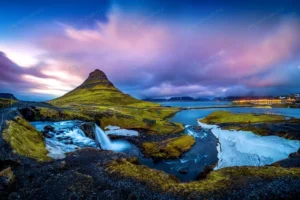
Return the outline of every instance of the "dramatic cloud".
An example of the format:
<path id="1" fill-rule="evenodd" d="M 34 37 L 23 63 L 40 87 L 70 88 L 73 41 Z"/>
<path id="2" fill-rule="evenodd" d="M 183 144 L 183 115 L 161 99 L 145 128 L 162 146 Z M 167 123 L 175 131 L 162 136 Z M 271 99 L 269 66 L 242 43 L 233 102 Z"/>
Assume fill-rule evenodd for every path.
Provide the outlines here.
<path id="1" fill-rule="evenodd" d="M 259 30 L 248 29 L 249 24 L 228 24 L 219 20 L 223 26 L 210 26 L 214 21 L 213 16 L 201 24 L 188 21 L 181 23 L 174 21 L 154 20 L 152 15 L 146 17 L 141 14 L 130 15 L 114 8 L 107 17 L 108 21 L 98 21 L 95 26 L 82 28 L 67 24 L 57 23 L 52 25 L 52 32 L 39 32 L 37 37 L 27 39 L 33 44 L 37 51 L 30 51 L 26 53 L 31 60 L 27 61 L 14 56 L 8 52 L 6 56 L 19 64 L 23 62 L 24 66 L 19 67 L 4 56 L 0 57 L 0 66 L 3 71 L 3 77 L 1 81 L 1 90 L 9 84 L 22 84 L 22 89 L 29 94 L 42 94 L 49 98 L 63 94 L 80 84 L 87 77 L 88 73 L 97 68 L 103 70 L 114 83 L 118 87 L 126 92 L 138 97 L 162 97 L 178 95 L 205 96 L 216 96 L 253 94 L 260 95 L 278 94 L 284 92 L 299 92 L 300 88 L 295 82 L 300 78 L 299 60 L 300 62 L 300 43 L 298 38 L 300 34 L 300 21 L 294 16 L 280 16 L 277 22 L 271 25 L 261 26 Z M 3 70 L 8 67 L 14 70 Z"/>

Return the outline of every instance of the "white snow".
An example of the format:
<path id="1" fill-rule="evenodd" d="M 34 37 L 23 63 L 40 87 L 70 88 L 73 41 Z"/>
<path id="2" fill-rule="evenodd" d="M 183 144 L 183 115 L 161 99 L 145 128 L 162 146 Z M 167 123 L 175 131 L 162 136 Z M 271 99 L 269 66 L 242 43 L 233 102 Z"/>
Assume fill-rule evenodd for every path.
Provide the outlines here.
<path id="1" fill-rule="evenodd" d="M 219 139 L 219 144 L 217 148 L 218 152 L 218 156 L 219 162 L 215 169 L 220 169 L 225 167 L 236 166 L 261 166 L 271 164 L 277 161 L 284 159 L 288 157 L 290 153 L 296 152 L 300 147 L 300 141 L 293 140 L 289 140 L 276 136 L 260 136 L 248 131 L 221 130 L 217 125 L 210 125 L 198 122 L 202 128 L 211 129 L 212 133 Z"/>
<path id="2" fill-rule="evenodd" d="M 137 136 L 140 134 L 137 131 L 124 129 L 119 129 L 121 128 L 117 126 L 113 126 L 109 125 L 110 126 L 106 126 L 105 129 L 106 131 L 107 129 L 109 130 L 104 132 L 108 135 L 110 134 L 112 135 L 127 136 Z"/>

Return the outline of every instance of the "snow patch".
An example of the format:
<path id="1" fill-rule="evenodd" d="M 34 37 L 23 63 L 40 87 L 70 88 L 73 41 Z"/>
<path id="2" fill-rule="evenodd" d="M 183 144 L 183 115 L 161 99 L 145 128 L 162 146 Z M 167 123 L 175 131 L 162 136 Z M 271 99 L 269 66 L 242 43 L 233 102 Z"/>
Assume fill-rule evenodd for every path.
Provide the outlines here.
<path id="1" fill-rule="evenodd" d="M 290 153 L 296 152 L 300 147 L 300 141 L 290 140 L 285 139 L 277 136 L 260 136 L 248 131 L 222 130 L 218 126 L 214 125 L 210 125 L 198 122 L 201 127 L 207 129 L 211 129 L 212 133 L 219 139 L 219 144 L 217 148 L 218 152 L 218 156 L 219 162 L 215 169 L 219 169 L 227 167 L 236 166 L 262 166 L 270 164 L 288 157 Z"/>

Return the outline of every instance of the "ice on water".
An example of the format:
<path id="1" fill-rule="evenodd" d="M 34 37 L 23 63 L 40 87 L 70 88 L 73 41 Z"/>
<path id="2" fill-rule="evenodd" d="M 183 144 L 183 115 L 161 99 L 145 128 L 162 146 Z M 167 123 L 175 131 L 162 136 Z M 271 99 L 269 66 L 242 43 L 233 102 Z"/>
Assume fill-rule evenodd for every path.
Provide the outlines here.
<path id="1" fill-rule="evenodd" d="M 261 166 L 271 164 L 277 161 L 284 159 L 288 157 L 290 153 L 296 152 L 300 147 L 300 141 L 293 140 L 289 140 L 276 136 L 260 136 L 248 131 L 221 130 L 218 126 L 214 125 L 209 125 L 199 122 L 199 124 L 202 128 L 211 129 L 212 133 L 219 139 L 218 152 L 218 157 L 219 161 L 217 167 L 214 169 L 220 169 L 225 167 L 236 166 Z"/>

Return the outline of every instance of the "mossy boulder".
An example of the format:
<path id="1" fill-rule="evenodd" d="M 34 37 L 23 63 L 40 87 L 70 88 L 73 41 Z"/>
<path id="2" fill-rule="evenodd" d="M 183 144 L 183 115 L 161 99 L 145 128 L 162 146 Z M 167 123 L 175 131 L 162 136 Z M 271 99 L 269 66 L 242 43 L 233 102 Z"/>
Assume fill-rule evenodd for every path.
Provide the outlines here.
<path id="1" fill-rule="evenodd" d="M 144 155 L 150 157 L 160 159 L 178 158 L 179 157 L 185 152 L 189 150 L 195 143 L 195 141 L 194 137 L 187 135 L 183 135 L 183 136 L 172 138 L 159 142 L 146 142 L 142 144 Z"/>
<path id="2" fill-rule="evenodd" d="M 25 120 L 19 116 L 14 119 L 6 122 L 6 127 L 3 131 L 2 135 L 4 139 L 12 148 L 15 152 L 21 155 L 29 157 L 35 159 L 39 161 L 48 161 L 52 159 L 47 156 L 47 154 L 48 154 L 43 137 L 36 129 Z"/>

